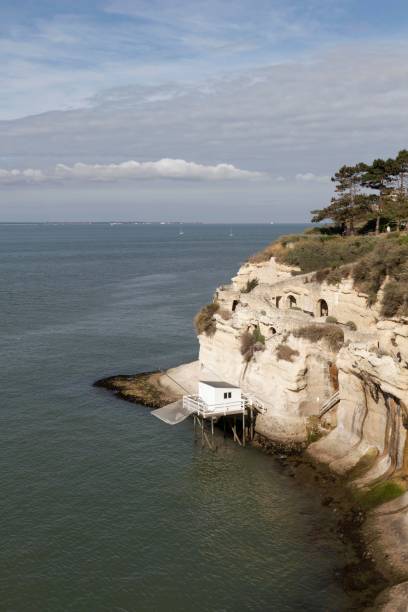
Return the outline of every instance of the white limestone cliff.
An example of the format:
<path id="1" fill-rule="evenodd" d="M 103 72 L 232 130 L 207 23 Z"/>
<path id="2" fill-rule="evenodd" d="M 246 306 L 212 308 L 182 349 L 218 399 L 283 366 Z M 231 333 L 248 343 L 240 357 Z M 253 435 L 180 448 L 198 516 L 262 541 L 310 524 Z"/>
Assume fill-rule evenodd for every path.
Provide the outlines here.
<path id="1" fill-rule="evenodd" d="M 267 408 L 266 413 L 257 417 L 256 433 L 270 440 L 281 442 L 308 442 L 312 425 L 318 424 L 320 439 L 308 446 L 308 453 L 338 473 L 349 476 L 353 487 L 367 490 L 389 479 L 395 479 L 402 488 L 406 486 L 408 470 L 408 319 L 382 320 L 377 305 L 367 306 L 367 296 L 354 289 L 352 279 L 345 278 L 336 285 L 315 282 L 313 274 L 300 274 L 299 270 L 279 264 L 273 258 L 266 262 L 243 265 L 229 286 L 219 287 L 214 297 L 220 307 L 215 316 L 215 333 L 199 335 L 200 347 L 199 359 L 201 371 L 241 386 L 243 390 L 261 400 Z M 333 349 L 325 337 L 316 342 L 299 333 L 299 329 L 319 325 L 324 328 L 327 316 L 332 317 L 344 334 L 343 346 Z M 241 353 L 242 336 L 255 330 L 264 337 L 265 343 L 256 345 L 248 362 Z M 338 390 L 340 402 L 319 420 L 322 404 Z M 408 541 L 408 505 L 396 511 L 401 516 L 399 526 Z M 259 283 L 247 293 L 248 280 Z M 282 346 L 286 346 L 286 359 L 281 353 Z"/>

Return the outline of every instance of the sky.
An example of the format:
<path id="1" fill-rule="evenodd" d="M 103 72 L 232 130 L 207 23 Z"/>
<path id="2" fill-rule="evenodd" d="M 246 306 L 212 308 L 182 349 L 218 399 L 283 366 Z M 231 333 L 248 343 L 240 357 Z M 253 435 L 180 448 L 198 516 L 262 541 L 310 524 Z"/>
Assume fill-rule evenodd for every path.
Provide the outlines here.
<path id="1" fill-rule="evenodd" d="M 47 221 L 128 220 L 230 222 L 302 222 L 310 220 L 310 211 L 328 204 L 334 190 L 330 178 L 341 165 L 391 156 L 408 145 L 408 2 L 402 0 L 188 0 L 0 0 L 0 221 Z"/>

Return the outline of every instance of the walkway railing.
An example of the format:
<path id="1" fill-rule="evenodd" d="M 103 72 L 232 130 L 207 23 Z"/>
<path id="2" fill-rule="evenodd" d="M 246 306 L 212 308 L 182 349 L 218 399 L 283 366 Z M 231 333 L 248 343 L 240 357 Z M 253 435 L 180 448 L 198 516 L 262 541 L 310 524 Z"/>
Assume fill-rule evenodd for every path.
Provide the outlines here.
<path id="1" fill-rule="evenodd" d="M 244 412 L 245 408 L 245 400 L 238 400 L 214 404 L 208 404 L 198 395 L 183 396 L 183 407 L 191 412 L 191 414 L 196 414 L 205 418 L 213 416 L 219 416 L 231 414 L 236 414 Z"/>

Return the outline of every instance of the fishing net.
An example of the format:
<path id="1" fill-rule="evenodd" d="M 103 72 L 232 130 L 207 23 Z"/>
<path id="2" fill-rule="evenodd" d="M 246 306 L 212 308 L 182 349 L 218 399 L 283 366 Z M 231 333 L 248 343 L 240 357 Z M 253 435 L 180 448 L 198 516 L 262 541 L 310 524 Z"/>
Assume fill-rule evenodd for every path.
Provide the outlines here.
<path id="1" fill-rule="evenodd" d="M 191 415 L 191 411 L 187 408 L 183 407 L 183 400 L 179 400 L 161 408 L 151 411 L 151 414 L 161 420 L 170 425 L 175 425 L 182 422 Z"/>

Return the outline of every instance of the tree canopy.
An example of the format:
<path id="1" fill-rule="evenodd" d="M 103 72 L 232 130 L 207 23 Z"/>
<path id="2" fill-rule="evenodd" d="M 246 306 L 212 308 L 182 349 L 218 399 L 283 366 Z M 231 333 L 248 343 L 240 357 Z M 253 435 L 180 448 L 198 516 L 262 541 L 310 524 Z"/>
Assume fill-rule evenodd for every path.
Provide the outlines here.
<path id="1" fill-rule="evenodd" d="M 399 230 L 401 226 L 408 226 L 408 150 L 404 149 L 399 152 L 395 159 L 376 159 L 370 164 L 360 162 L 353 166 L 343 165 L 332 177 L 335 193 L 327 207 L 312 211 L 312 223 L 331 219 L 343 234 L 354 234 L 357 228 L 370 228 L 374 223 L 376 233 L 380 232 L 382 225 L 392 225 Z"/>

